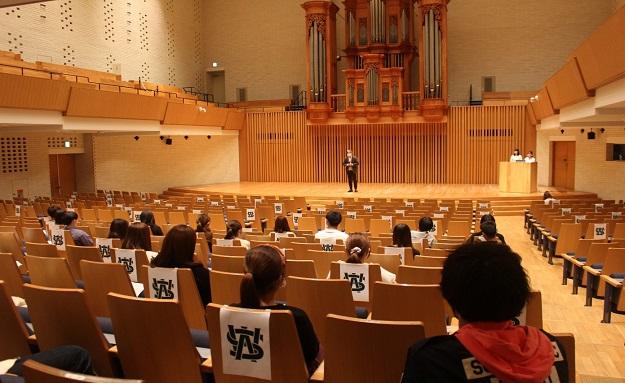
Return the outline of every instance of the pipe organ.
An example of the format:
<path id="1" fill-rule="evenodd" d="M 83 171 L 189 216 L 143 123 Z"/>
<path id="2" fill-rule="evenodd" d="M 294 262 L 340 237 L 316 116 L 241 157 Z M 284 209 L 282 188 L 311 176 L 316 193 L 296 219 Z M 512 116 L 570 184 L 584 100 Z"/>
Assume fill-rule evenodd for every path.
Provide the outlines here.
<path id="1" fill-rule="evenodd" d="M 447 106 L 447 12 L 447 0 L 344 0 L 345 14 L 345 47 L 342 52 L 336 52 L 336 14 L 339 8 L 330 1 L 307 1 L 301 6 L 306 10 L 307 46 L 307 116 L 310 123 L 325 123 L 334 118 L 351 121 L 377 122 L 383 119 L 395 121 L 422 119 L 439 122 L 445 118 Z M 343 70 L 344 94 L 337 94 L 337 59 L 346 61 L 347 69 Z"/>

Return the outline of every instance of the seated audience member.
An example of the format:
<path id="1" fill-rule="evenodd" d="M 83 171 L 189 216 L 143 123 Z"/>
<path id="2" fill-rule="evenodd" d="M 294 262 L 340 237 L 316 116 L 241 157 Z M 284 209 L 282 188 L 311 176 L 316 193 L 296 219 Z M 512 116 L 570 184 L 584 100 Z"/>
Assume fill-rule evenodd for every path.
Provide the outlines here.
<path id="1" fill-rule="evenodd" d="M 420 219 L 418 225 L 418 231 L 411 231 L 412 243 L 422 243 L 422 239 L 426 239 L 426 245 L 431 248 L 435 245 L 437 241 L 435 236 L 432 231 L 434 227 L 434 223 L 432 218 L 426 216 Z"/>
<path id="2" fill-rule="evenodd" d="M 122 242 L 121 248 L 125 249 L 144 250 L 150 260 L 157 256 L 157 252 L 152 251 L 152 247 L 150 231 L 149 226 L 143 223 L 134 223 L 129 225 L 126 235 Z"/>
<path id="3" fill-rule="evenodd" d="M 338 231 L 338 227 L 342 221 L 342 217 L 340 212 L 333 210 L 326 213 L 326 229 L 319 231 L 315 234 L 315 239 L 321 240 L 330 239 L 335 241 L 338 239 L 345 241 L 349 235 L 346 233 L 339 230 Z"/>
<path id="4" fill-rule="evenodd" d="M 55 213 L 54 218 L 54 222 L 58 227 L 62 227 L 66 224 L 64 224 L 65 216 L 65 210 L 60 208 Z"/>
<path id="5" fill-rule="evenodd" d="M 23 365 L 26 361 L 31 360 L 38 362 L 47 366 L 63 370 L 67 372 L 88 375 L 95 375 L 90 354 L 84 349 L 78 346 L 67 345 L 56 347 L 19 358 L 3 360 L 0 361 L 0 382 L 23 382 L 23 379 L 17 379 L 13 376 L 23 376 Z"/>
<path id="6" fill-rule="evenodd" d="M 250 248 L 250 241 L 240 238 L 242 231 L 242 226 L 240 222 L 236 220 L 233 220 L 227 223 L 227 230 L 224 239 L 230 239 L 239 241 L 241 246 L 245 247 L 248 251 Z"/>
<path id="7" fill-rule="evenodd" d="M 468 236 L 466 243 L 471 243 L 489 241 L 493 241 L 501 243 L 506 245 L 505 239 L 503 235 L 497 232 L 496 223 L 495 217 L 490 214 L 484 214 L 480 219 L 480 231 L 472 234 Z"/>
<path id="8" fill-rule="evenodd" d="M 393 246 L 397 247 L 406 248 L 411 248 L 413 257 L 420 255 L 420 253 L 413 245 L 412 234 L 409 226 L 401 223 L 396 225 L 393 229 L 393 236 L 392 238 L 393 242 Z"/>
<path id="9" fill-rule="evenodd" d="M 145 224 L 148 225 L 151 231 L 152 235 L 157 236 L 162 236 L 164 235 L 162 229 L 156 224 L 155 220 L 154 215 L 151 211 L 147 210 L 144 210 L 140 215 L 140 222 Z"/>
<path id="10" fill-rule="evenodd" d="M 529 297 L 530 289 L 528 277 L 521 264 L 521 258 L 508 247 L 489 243 L 482 243 L 473 245 L 463 245 L 450 254 L 444 264 L 440 286 L 443 295 L 459 319 L 460 328 L 455 334 L 429 338 L 418 342 L 409 349 L 402 383 L 431 382 L 545 382 L 568 382 L 567 359 L 563 348 L 553 336 L 533 327 L 513 325 L 513 320 L 520 315 Z M 563 357 L 555 359 L 554 354 Z"/>
<path id="11" fill-rule="evenodd" d="M 310 374 L 317 368 L 323 359 L 322 350 L 314 330 L 313 326 L 305 312 L 298 308 L 277 303 L 276 298 L 279 289 L 286 284 L 285 263 L 284 255 L 277 247 L 270 245 L 261 245 L 253 248 L 247 252 L 245 259 L 245 275 L 241 282 L 240 289 L 240 302 L 237 306 L 250 309 L 290 310 L 293 316 L 305 360 Z"/>
<path id="12" fill-rule="evenodd" d="M 544 204 L 547 205 L 551 204 L 552 201 L 555 200 L 555 199 L 549 191 L 545 191 L 543 195 Z"/>
<path id="13" fill-rule="evenodd" d="M 113 219 L 110 225 L 109 232 L 107 238 L 119 239 L 124 240 L 128 231 L 129 223 L 127 220 L 116 218 L 118 219 Z"/>
<path id="14" fill-rule="evenodd" d="M 195 262 L 194 257 L 196 238 L 195 232 L 190 226 L 180 224 L 173 227 L 169 230 L 163 241 L 161 250 L 155 258 L 151 262 L 151 266 L 155 267 L 172 268 L 187 268 L 191 270 L 194 276 L 195 282 L 204 305 L 208 305 L 211 301 L 210 271 L 199 262 Z"/>
<path id="15" fill-rule="evenodd" d="M 273 240 L 277 240 L 281 237 L 287 236 L 290 237 L 294 237 L 295 235 L 291 230 L 287 217 L 281 215 L 281 216 L 276 217 L 273 231 L 270 235 Z"/>
<path id="16" fill-rule="evenodd" d="M 520 151 L 518 148 L 514 150 L 514 151 L 510 158 L 510 162 L 523 162 L 524 158 L 523 157 L 520 153 Z"/>
<path id="17" fill-rule="evenodd" d="M 205 238 L 208 245 L 209 251 L 212 252 L 212 248 L 213 234 L 210 225 L 211 221 L 210 217 L 206 214 L 200 214 L 196 221 L 197 226 L 196 227 L 196 233 L 204 233 Z"/>
<path id="18" fill-rule="evenodd" d="M 56 215 L 58 211 L 64 211 L 58 206 L 54 205 L 47 207 L 47 214 L 46 221 L 55 221 L 56 219 Z"/>
<path id="19" fill-rule="evenodd" d="M 78 214 L 74 212 L 68 211 L 70 212 L 65 212 L 63 222 L 66 230 L 69 230 L 74 242 L 78 246 L 93 246 L 94 242 L 90 235 L 84 231 L 76 228 L 75 226 L 78 219 Z"/>
<path id="20" fill-rule="evenodd" d="M 536 162 L 536 158 L 534 156 L 533 151 L 529 151 L 524 159 L 525 163 L 532 163 Z"/>
<path id="21" fill-rule="evenodd" d="M 345 242 L 345 251 L 348 258 L 346 259 L 345 263 L 356 263 L 363 264 L 370 255 L 371 253 L 371 246 L 366 236 L 361 233 L 352 233 Z M 382 280 L 383 282 L 392 283 L 396 283 L 396 276 L 394 273 L 390 272 L 382 267 L 380 267 Z"/>

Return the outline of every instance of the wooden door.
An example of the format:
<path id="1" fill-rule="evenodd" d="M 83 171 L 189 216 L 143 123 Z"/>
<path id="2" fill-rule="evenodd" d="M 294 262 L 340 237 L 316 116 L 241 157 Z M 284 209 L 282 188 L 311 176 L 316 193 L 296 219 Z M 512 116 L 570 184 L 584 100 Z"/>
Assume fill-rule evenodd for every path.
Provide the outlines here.
<path id="1" fill-rule="evenodd" d="M 59 155 L 49 155 L 50 180 L 52 196 L 59 197 L 68 195 L 76 190 L 75 165 L 75 159 L 73 154 L 63 154 Z"/>
<path id="2" fill-rule="evenodd" d="M 565 189 L 574 190 L 575 186 L 575 141 L 557 141 L 553 142 L 552 159 L 552 186 Z"/>

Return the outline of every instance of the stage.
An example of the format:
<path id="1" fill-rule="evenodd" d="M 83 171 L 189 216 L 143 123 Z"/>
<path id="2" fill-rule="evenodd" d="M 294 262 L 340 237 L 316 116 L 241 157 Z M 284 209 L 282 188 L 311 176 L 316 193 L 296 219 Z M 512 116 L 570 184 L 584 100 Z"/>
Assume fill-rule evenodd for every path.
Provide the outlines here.
<path id="1" fill-rule="evenodd" d="M 497 185 L 455 184 L 415 184 L 379 183 L 359 184 L 358 193 L 347 193 L 348 185 L 340 183 L 253 182 L 238 182 L 180 187 L 171 187 L 170 191 L 187 192 L 207 194 L 232 194 L 270 196 L 301 196 L 314 199 L 346 198 L 351 197 L 361 199 L 376 198 L 451 199 L 530 200 L 542 199 L 543 191 L 548 190 L 557 195 L 567 196 L 592 197 L 596 195 L 591 193 L 560 190 L 550 187 L 539 187 L 539 191 L 535 193 L 501 193 Z"/>

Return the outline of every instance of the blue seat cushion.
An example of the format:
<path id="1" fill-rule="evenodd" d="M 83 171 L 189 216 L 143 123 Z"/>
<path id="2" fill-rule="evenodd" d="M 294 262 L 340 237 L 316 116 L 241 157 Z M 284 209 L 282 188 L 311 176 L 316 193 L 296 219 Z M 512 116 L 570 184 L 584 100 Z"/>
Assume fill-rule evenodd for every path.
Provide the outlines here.
<path id="1" fill-rule="evenodd" d="M 366 319 L 368 316 L 368 312 L 367 308 L 363 307 L 356 307 L 355 314 L 356 312 L 356 317 L 362 319 Z"/>
<path id="2" fill-rule="evenodd" d="M 580 256 L 581 257 L 575 257 L 575 259 L 581 262 L 586 262 L 587 258 L 588 257 L 584 257 Z"/>
<path id="3" fill-rule="evenodd" d="M 191 335 L 195 346 L 197 347 L 206 348 L 210 348 L 209 336 L 208 331 L 196 329 L 191 329 Z"/>
<path id="4" fill-rule="evenodd" d="M 0 375 L 0 382 L 3 383 L 24 383 L 25 381 L 23 378 L 16 375 L 6 374 L 2 374 L 4 375 Z"/>
<path id="5" fill-rule="evenodd" d="M 593 264 L 592 263 L 591 268 L 596 269 L 601 269 L 603 268 L 603 264 L 599 263 L 595 263 L 597 264 Z"/>
<path id="6" fill-rule="evenodd" d="M 611 279 L 612 278 L 619 279 L 625 279 L 625 273 L 621 272 L 616 272 L 618 273 L 614 273 L 610 274 Z"/>

